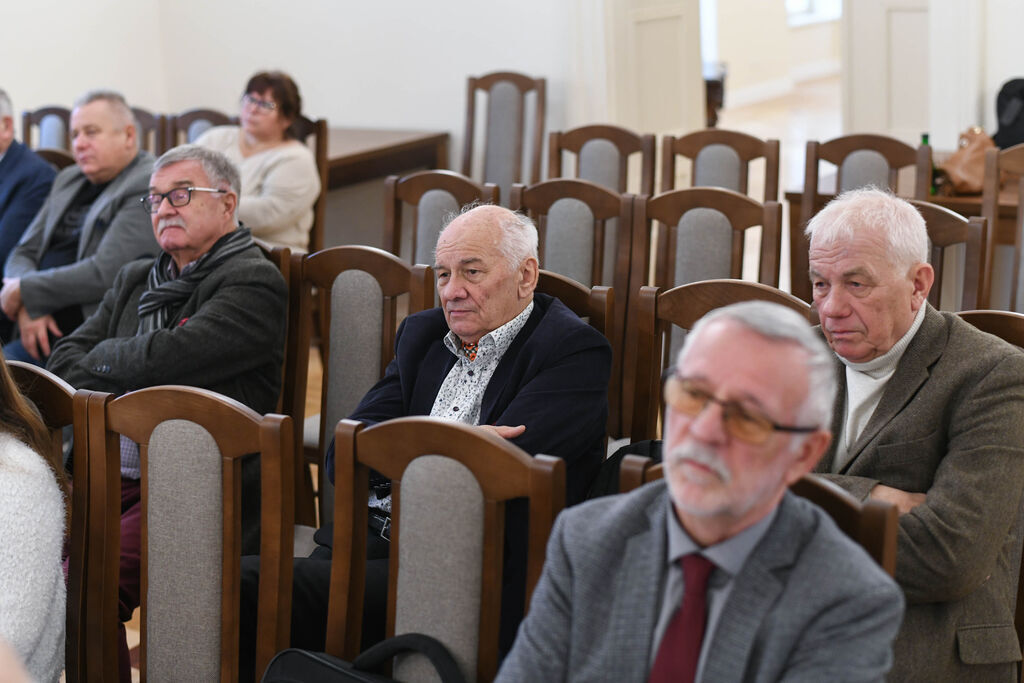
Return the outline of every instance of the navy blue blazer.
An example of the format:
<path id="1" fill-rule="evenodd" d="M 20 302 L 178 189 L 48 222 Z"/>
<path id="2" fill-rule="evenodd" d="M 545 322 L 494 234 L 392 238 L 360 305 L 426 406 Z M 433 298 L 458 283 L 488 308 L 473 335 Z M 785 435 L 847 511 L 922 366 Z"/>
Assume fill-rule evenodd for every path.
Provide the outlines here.
<path id="1" fill-rule="evenodd" d="M 612 354 L 607 339 L 552 296 L 534 294 L 534 310 L 500 362 L 484 393 L 480 419 L 481 424 L 513 426 L 526 425 L 526 432 L 510 441 L 532 455 L 542 453 L 562 458 L 567 464 L 567 505 L 582 501 L 604 458 L 608 407 L 607 396 Z M 449 329 L 440 307 L 406 317 L 396 334 L 395 355 L 382 378 L 363 398 L 350 419 L 372 424 L 400 416 L 429 415 L 439 390 L 456 359 L 442 342 Z M 334 443 L 325 457 L 329 479 L 334 480 Z"/>
<path id="2" fill-rule="evenodd" d="M 0 161 L 0 271 L 6 262 L 8 255 L 38 212 L 49 193 L 56 174 L 54 168 L 18 141 L 13 141 Z"/>

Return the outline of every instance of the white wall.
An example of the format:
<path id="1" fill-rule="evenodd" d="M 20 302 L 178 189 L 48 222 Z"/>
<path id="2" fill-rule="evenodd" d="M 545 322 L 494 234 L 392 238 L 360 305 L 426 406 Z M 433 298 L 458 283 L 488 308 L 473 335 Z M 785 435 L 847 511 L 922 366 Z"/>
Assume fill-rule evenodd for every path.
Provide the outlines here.
<path id="1" fill-rule="evenodd" d="M 983 80 L 984 86 L 981 103 L 984 119 L 983 126 L 988 133 L 995 134 L 997 127 L 995 109 L 995 100 L 1001 85 L 1011 78 L 1024 77 L 1024 62 L 1021 58 L 1020 29 L 1024 24 L 1024 4 L 1017 0 L 988 0 L 983 4 L 984 18 L 986 28 L 984 44 L 985 63 Z"/>
<path id="2" fill-rule="evenodd" d="M 19 110 L 51 104 L 69 104 L 80 91 L 100 85 L 118 88 L 134 104 L 156 111 L 178 111 L 199 106 L 234 111 L 247 76 L 262 68 L 280 68 L 290 73 L 300 86 L 306 112 L 339 125 L 449 130 L 458 138 L 464 124 L 466 77 L 496 70 L 519 71 L 548 78 L 548 129 L 583 123 L 567 121 L 568 111 L 581 118 L 596 109 L 577 97 L 587 91 L 585 70 L 581 65 L 575 17 L 579 4 L 560 0 L 519 0 L 515 3 L 474 2 L 470 0 L 368 2 L 349 0 L 94 0 L 84 3 L 67 0 L 39 0 L 30 3 L 5 3 L 0 42 L 0 61 L 5 67 L 0 78 Z M 459 140 L 454 140 L 450 159 L 459 159 Z"/>
<path id="3" fill-rule="evenodd" d="M 4 2 L 0 25 L 0 84 L 9 94 L 17 111 L 49 105 L 69 106 L 79 94 L 92 88 L 112 88 L 122 91 L 131 102 L 161 112 L 167 104 L 162 62 L 162 35 L 159 29 L 158 0 L 94 0 L 84 3 L 67 0 L 35 0 L 31 2 Z"/>

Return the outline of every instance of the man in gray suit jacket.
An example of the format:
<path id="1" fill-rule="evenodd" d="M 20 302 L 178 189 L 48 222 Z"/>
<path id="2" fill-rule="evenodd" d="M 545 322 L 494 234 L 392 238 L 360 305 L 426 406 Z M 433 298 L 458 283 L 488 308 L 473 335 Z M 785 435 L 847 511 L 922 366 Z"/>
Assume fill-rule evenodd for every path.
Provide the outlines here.
<path id="1" fill-rule="evenodd" d="M 830 442 L 828 427 L 835 390 L 832 354 L 800 315 L 765 302 L 748 302 L 714 310 L 695 325 L 665 383 L 664 480 L 624 496 L 601 498 L 563 511 L 548 543 L 545 568 L 513 648 L 499 672 L 500 681 L 880 681 L 892 663 L 891 644 L 899 625 L 903 604 L 898 587 L 863 550 L 843 534 L 823 511 L 786 491 L 789 485 L 812 469 Z M 710 572 L 705 593 L 694 564 Z"/>
<path id="2" fill-rule="evenodd" d="M 909 606 L 894 648 L 893 681 L 1016 681 L 1020 651 L 1014 627 L 1017 579 L 1021 557 L 1021 496 L 1024 480 L 1024 355 L 1016 348 L 963 322 L 956 315 L 938 312 L 926 302 L 935 275 L 927 260 L 928 241 L 924 220 L 910 204 L 878 190 L 863 190 L 840 195 L 810 222 L 810 276 L 824 335 L 836 354 L 840 391 L 832 424 L 836 438 L 817 468 L 859 498 L 873 497 L 898 504 L 900 512 L 896 575 Z"/>
<path id="3" fill-rule="evenodd" d="M 145 194 L 154 159 L 148 152 L 140 152 L 132 113 L 121 94 L 108 91 L 91 91 L 79 99 L 72 110 L 70 122 L 73 154 L 77 163 L 59 172 L 47 199 L 8 258 L 0 298 L 0 309 L 18 325 L 19 338 L 4 347 L 6 357 L 43 364 L 49 355 L 52 341 L 70 332 L 94 311 L 122 265 L 134 259 L 153 256 L 159 251 L 146 213 L 139 208 L 138 199 Z"/>

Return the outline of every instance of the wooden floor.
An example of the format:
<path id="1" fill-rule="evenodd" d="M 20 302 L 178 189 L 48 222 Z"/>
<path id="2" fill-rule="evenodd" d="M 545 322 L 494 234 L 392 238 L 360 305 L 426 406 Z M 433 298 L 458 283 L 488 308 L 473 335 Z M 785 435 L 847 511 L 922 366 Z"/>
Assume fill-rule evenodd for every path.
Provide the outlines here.
<path id="1" fill-rule="evenodd" d="M 726 107 L 720 114 L 719 127 L 741 131 L 763 138 L 776 138 L 780 140 L 780 184 L 782 190 L 803 185 L 804 150 L 807 140 L 826 140 L 841 135 L 840 82 L 837 76 L 798 84 L 789 95 L 768 101 L 731 109 Z M 320 412 L 320 387 L 322 368 L 319 353 L 313 348 L 310 355 L 309 379 L 306 406 L 307 416 Z M 131 648 L 137 647 L 139 640 L 138 610 L 128 626 L 128 641 Z M 787 290 L 789 285 L 787 248 L 784 243 L 783 255 L 782 286 Z M 749 191 L 754 197 L 763 194 L 763 185 L 756 188 L 752 182 Z M 788 224 L 788 208 L 784 206 L 784 225 Z M 139 680 L 139 671 L 133 668 L 133 680 Z M 728 104 L 728 90 L 726 90 L 726 104 Z"/>

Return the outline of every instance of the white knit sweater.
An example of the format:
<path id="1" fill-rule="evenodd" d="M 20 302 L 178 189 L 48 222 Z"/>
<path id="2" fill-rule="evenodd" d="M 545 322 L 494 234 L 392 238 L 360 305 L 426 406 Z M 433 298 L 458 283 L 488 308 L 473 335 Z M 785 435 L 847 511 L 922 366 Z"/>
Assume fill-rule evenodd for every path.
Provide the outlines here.
<path id="1" fill-rule="evenodd" d="M 21 658 L 33 679 L 39 681 L 57 681 L 63 668 L 66 592 L 61 560 L 64 535 L 64 499 L 53 474 L 43 458 L 13 436 L 0 432 L 0 637 L 9 642 Z"/>

